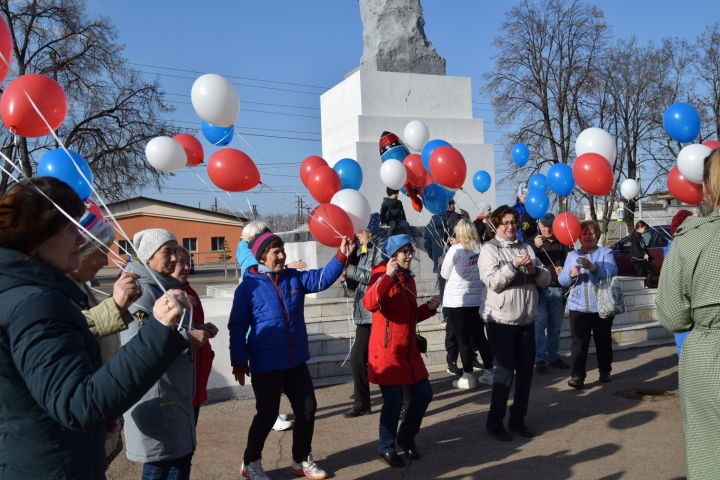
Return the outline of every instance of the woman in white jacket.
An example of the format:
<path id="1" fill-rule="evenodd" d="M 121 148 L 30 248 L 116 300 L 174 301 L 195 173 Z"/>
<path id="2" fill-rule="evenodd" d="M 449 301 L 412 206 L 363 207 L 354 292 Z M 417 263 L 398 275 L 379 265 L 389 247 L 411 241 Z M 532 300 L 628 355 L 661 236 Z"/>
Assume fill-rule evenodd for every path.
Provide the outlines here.
<path id="1" fill-rule="evenodd" d="M 498 440 L 511 441 L 512 437 L 503 426 L 510 388 L 516 380 L 514 402 L 510 408 L 508 426 L 511 431 L 525 437 L 534 437 L 525 424 L 535 357 L 535 337 L 534 324 L 539 297 L 537 287 L 545 287 L 550 284 L 551 274 L 535 256 L 532 248 L 527 244 L 517 240 L 519 215 L 513 208 L 503 205 L 493 212 L 492 221 L 496 229 L 496 237 L 482 245 L 479 261 L 480 277 L 487 288 L 485 297 L 480 309 L 482 316 L 488 323 L 488 338 L 496 367 L 494 375 L 491 403 L 486 424 L 487 431 Z"/>
<path id="2" fill-rule="evenodd" d="M 448 318 L 454 330 L 459 347 L 464 375 L 452 383 L 456 387 L 462 389 L 476 388 L 478 382 L 492 384 L 492 375 L 489 369 L 493 368 L 492 359 L 479 310 L 485 288 L 480 278 L 478 266 L 477 266 L 481 245 L 474 225 L 463 219 L 456 224 L 454 231 L 453 245 L 446 254 L 441 269 L 441 275 L 446 281 L 442 306 L 448 309 Z M 473 344 L 478 347 L 485 370 L 479 379 L 473 375 L 473 364 L 474 355 Z"/>

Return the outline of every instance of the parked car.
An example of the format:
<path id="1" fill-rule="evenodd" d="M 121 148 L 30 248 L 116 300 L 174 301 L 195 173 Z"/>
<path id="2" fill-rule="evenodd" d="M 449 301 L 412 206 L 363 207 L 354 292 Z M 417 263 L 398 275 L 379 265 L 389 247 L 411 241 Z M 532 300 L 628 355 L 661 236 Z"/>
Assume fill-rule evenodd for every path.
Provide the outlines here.
<path id="1" fill-rule="evenodd" d="M 658 279 L 664 258 L 664 249 L 672 239 L 669 225 L 664 225 L 660 226 L 653 226 L 646 231 L 643 236 L 653 261 L 654 269 L 653 281 Z M 628 235 L 610 247 L 613 253 L 615 261 L 618 267 L 618 275 L 629 276 L 638 276 L 637 272 L 631 262 L 630 248 L 631 244 L 630 236 Z"/>

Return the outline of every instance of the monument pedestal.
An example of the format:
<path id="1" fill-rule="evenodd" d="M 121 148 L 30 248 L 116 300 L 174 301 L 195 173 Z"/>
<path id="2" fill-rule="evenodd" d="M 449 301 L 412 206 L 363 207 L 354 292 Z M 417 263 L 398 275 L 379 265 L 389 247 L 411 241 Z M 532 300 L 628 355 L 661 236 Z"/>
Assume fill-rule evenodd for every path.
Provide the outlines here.
<path id="1" fill-rule="evenodd" d="M 370 202 L 372 211 L 379 211 L 386 189 L 379 176 L 381 163 L 378 143 L 383 131 L 390 131 L 402 138 L 404 127 L 411 120 L 421 120 L 429 127 L 430 139 L 445 139 L 461 152 L 466 160 L 468 173 L 463 190 L 454 195 L 457 205 L 468 211 L 473 219 L 478 215 L 477 205 L 485 202 L 496 208 L 493 145 L 484 143 L 483 120 L 473 118 L 472 105 L 472 90 L 470 78 L 408 73 L 384 72 L 358 69 L 337 85 L 321 95 L 321 125 L 323 158 L 331 165 L 343 158 L 353 158 L 359 162 L 363 170 L 363 183 L 360 190 Z M 430 215 L 424 208 L 422 214 L 414 211 L 408 198 L 400 195 L 410 225 L 423 226 L 429 221 Z M 477 193 L 472 184 L 472 177 L 477 170 L 487 170 L 493 178 L 493 184 L 486 194 Z"/>

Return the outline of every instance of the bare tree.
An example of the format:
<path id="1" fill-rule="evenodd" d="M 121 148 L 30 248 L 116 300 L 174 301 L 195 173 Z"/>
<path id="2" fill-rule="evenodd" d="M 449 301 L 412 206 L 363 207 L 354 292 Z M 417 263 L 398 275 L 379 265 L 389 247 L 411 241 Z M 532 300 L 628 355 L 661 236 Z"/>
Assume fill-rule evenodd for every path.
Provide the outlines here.
<path id="1" fill-rule="evenodd" d="M 707 93 L 702 98 L 699 103 L 707 112 L 705 116 L 708 121 L 702 123 L 712 127 L 703 132 L 706 138 L 718 138 L 720 134 L 720 23 L 716 23 L 708 27 L 698 38 L 696 46 L 697 51 L 692 65 L 695 76 L 699 84 L 699 88 Z"/>
<path id="2" fill-rule="evenodd" d="M 145 162 L 144 146 L 152 137 L 176 133 L 161 116 L 173 110 L 164 101 L 158 82 L 146 82 L 130 67 L 122 56 L 122 48 L 117 42 L 118 34 L 109 19 L 104 17 L 90 18 L 86 12 L 85 0 L 0 0 L 0 11 L 8 22 L 13 36 L 14 60 L 13 72 L 19 75 L 37 73 L 49 76 L 62 84 L 71 104 L 67 118 L 57 133 L 67 147 L 81 154 L 90 164 L 98 190 L 109 202 L 126 198 L 152 182 L 160 186 L 161 175 Z M 45 151 L 58 147 L 51 137 L 15 139 L 5 130 L 0 136 L 3 152 L 19 159 L 24 176 L 31 176 L 38 160 Z M 3 175 L 0 192 L 7 186 L 7 177 Z"/>
<path id="3" fill-rule="evenodd" d="M 581 112 L 585 107 L 584 99 L 598 77 L 598 61 L 607 40 L 607 28 L 603 13 L 595 7 L 578 1 L 554 0 L 539 2 L 525 0 L 507 12 L 499 34 L 493 42 L 499 52 L 494 58 L 495 70 L 486 76 L 486 89 L 491 94 L 498 125 L 518 125 L 517 131 L 509 136 L 508 145 L 521 141 L 529 145 L 533 153 L 532 160 L 521 175 L 539 170 L 543 164 L 569 163 L 574 139 L 579 131 L 579 124 L 584 116 Z"/>

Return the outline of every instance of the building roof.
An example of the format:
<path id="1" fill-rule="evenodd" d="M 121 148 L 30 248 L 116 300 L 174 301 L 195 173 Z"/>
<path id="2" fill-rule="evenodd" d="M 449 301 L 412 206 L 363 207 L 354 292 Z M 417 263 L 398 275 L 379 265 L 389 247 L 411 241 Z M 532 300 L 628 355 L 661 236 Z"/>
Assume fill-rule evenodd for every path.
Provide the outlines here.
<path id="1" fill-rule="evenodd" d="M 193 221 L 215 223 L 237 226 L 248 221 L 248 219 L 240 216 L 199 208 L 147 197 L 141 196 L 125 200 L 108 204 L 108 208 L 118 220 L 136 216 L 151 216 L 165 218 L 169 218 Z"/>

